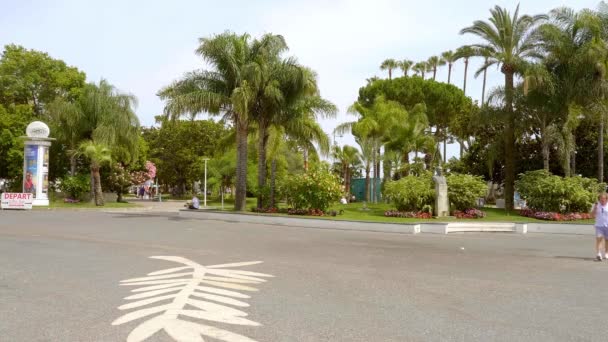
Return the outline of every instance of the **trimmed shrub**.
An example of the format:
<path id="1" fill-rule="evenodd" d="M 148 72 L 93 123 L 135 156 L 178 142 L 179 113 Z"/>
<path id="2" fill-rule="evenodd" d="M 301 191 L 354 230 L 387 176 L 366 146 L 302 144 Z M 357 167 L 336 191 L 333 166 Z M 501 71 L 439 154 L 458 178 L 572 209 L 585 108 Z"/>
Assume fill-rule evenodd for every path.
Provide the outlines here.
<path id="1" fill-rule="evenodd" d="M 78 200 L 82 199 L 82 195 L 90 190 L 90 174 L 78 174 L 75 176 L 68 176 L 63 178 L 59 186 L 60 190 L 65 193 L 68 194 L 70 198 L 74 200 Z"/>
<path id="2" fill-rule="evenodd" d="M 481 177 L 464 174 L 450 174 L 446 179 L 448 186 L 448 195 L 452 210 L 457 211 L 463 211 L 475 207 L 478 198 L 486 196 L 487 186 Z"/>
<path id="3" fill-rule="evenodd" d="M 580 177 L 578 176 L 565 178 L 553 175 L 549 172 L 544 170 L 537 170 L 535 171 L 530 171 L 520 175 L 520 179 L 516 183 L 516 188 L 522 197 L 526 202 L 528 207 L 536 212 L 571 213 L 581 212 L 584 213 L 588 212 L 593 204 L 597 199 L 597 194 L 602 190 L 604 185 L 599 183 L 594 179 Z"/>
<path id="4" fill-rule="evenodd" d="M 435 197 L 432 180 L 430 174 L 426 174 L 422 176 L 407 176 L 397 181 L 386 182 L 384 191 L 385 197 L 394 203 L 398 211 L 403 212 L 416 212 L 421 210 L 426 206 L 432 206 Z"/>
<path id="5" fill-rule="evenodd" d="M 315 209 L 325 212 L 330 206 L 341 198 L 342 192 L 342 187 L 337 176 L 322 168 L 315 168 L 304 174 L 290 176 L 284 183 L 282 191 L 286 198 L 288 205 L 294 209 L 301 209 L 310 210 Z"/>

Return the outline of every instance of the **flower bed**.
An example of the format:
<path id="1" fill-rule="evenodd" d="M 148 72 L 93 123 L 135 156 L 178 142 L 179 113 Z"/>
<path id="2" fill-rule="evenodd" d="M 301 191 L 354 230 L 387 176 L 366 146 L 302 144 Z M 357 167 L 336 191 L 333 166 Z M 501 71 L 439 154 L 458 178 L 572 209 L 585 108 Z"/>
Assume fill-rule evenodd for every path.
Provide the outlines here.
<path id="1" fill-rule="evenodd" d="M 470 208 L 463 211 L 459 211 L 457 210 L 453 213 L 456 218 L 463 219 L 474 219 L 483 218 L 487 215 L 482 211 L 478 209 L 472 208 Z"/>
<path id="2" fill-rule="evenodd" d="M 584 220 L 591 219 L 591 215 L 588 213 L 564 213 L 550 212 L 536 211 L 529 209 L 523 209 L 520 211 L 520 215 L 527 217 L 543 220 L 554 221 L 567 221 Z"/>
<path id="3" fill-rule="evenodd" d="M 412 211 L 405 212 L 394 210 L 387 210 L 389 211 L 385 211 L 384 216 L 387 217 L 413 218 L 422 219 L 430 219 L 432 218 L 432 214 L 428 212 L 424 212 L 420 211 L 416 212 Z"/>
<path id="4" fill-rule="evenodd" d="M 259 213 L 278 213 L 280 212 L 278 208 L 274 207 L 268 208 L 260 208 L 255 207 L 251 208 L 252 212 Z"/>

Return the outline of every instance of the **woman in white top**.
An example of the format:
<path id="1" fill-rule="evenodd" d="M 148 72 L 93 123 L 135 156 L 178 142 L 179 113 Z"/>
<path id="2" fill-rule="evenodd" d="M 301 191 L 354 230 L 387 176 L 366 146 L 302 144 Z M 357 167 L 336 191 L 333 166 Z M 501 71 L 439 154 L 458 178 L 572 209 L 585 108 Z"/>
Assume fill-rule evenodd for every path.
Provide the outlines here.
<path id="1" fill-rule="evenodd" d="M 595 219 L 596 241 L 596 253 L 597 251 L 596 261 L 601 261 L 604 259 L 608 259 L 607 238 L 608 240 L 608 194 L 603 193 L 598 196 L 598 202 L 594 204 L 591 214 Z M 604 247 L 604 254 L 602 254 L 602 244 Z"/>

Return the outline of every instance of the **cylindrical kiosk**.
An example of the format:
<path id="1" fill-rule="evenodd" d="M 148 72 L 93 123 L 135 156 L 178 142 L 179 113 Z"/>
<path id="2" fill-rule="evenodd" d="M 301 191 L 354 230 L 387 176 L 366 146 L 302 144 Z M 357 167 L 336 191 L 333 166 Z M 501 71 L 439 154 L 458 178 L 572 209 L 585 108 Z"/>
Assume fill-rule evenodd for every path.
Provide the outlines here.
<path id="1" fill-rule="evenodd" d="M 25 139 L 24 148 L 23 190 L 23 193 L 31 193 L 34 195 L 33 206 L 49 206 L 48 192 L 49 184 L 48 180 L 49 160 L 49 151 L 53 138 L 49 138 L 50 130 L 46 124 L 40 121 L 34 121 L 27 126 L 26 131 L 26 136 L 21 138 Z"/>

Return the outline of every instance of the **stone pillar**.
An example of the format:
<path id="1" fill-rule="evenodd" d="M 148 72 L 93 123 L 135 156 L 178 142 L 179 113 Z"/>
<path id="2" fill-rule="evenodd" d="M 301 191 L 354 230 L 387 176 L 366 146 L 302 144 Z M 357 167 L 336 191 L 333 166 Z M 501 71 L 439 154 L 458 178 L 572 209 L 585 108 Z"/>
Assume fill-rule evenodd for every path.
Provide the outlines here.
<path id="1" fill-rule="evenodd" d="M 435 209 L 434 207 L 436 217 L 445 217 L 449 216 L 449 205 L 448 190 L 447 183 L 445 177 L 442 175 L 440 167 L 436 169 L 436 174 L 433 178 L 435 185 Z"/>
<path id="2" fill-rule="evenodd" d="M 31 193 L 34 195 L 33 206 L 49 206 L 49 201 L 48 195 L 49 187 L 48 175 L 49 165 L 49 151 L 53 138 L 48 138 L 50 131 L 47 125 L 40 121 L 36 121 L 29 124 L 26 129 L 26 136 L 20 138 L 25 139 L 24 148 L 23 188 L 23 193 Z"/>

